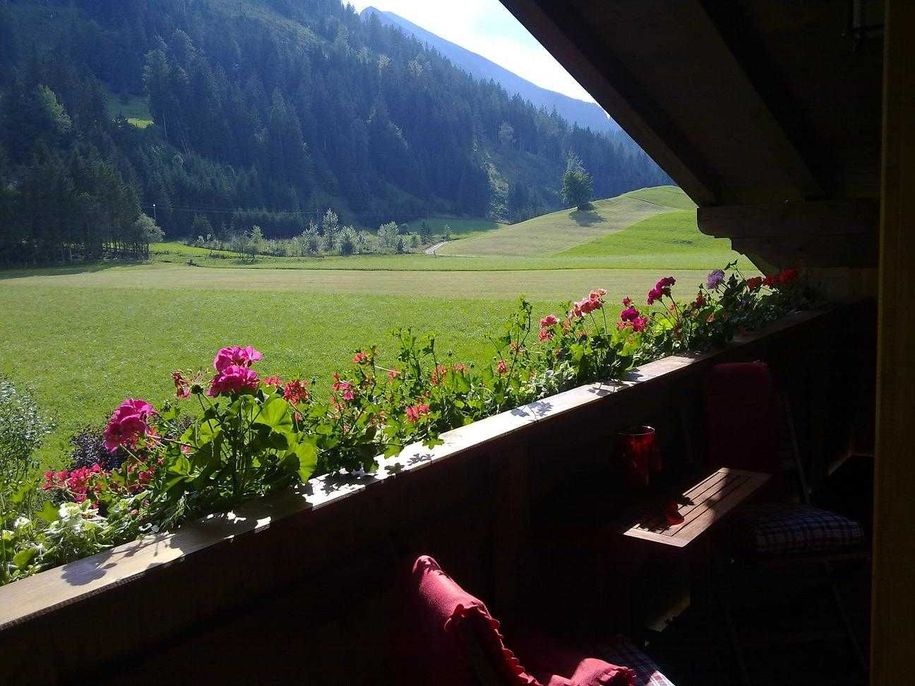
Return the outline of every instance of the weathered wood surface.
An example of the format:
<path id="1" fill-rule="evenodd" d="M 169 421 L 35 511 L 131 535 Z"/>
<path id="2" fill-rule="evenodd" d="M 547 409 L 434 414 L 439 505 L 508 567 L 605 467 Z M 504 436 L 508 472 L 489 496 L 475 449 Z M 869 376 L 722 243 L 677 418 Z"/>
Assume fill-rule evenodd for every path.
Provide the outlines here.
<path id="1" fill-rule="evenodd" d="M 622 533 L 626 536 L 680 548 L 686 547 L 762 487 L 770 478 L 769 474 L 728 468 L 721 468 L 685 491 L 683 495 L 687 503 L 679 506 L 678 511 L 685 521 L 676 525 L 667 525 L 663 512 L 649 512 Z"/>
<path id="2" fill-rule="evenodd" d="M 872 626 L 871 645 L 871 684 L 879 686 L 909 682 L 915 670 L 915 529 L 912 508 L 915 501 L 915 472 L 913 436 L 915 425 L 915 310 L 912 304 L 912 278 L 915 273 L 915 206 L 912 202 L 912 190 L 915 185 L 915 41 L 911 32 L 915 22 L 915 4 L 908 0 L 888 0 L 884 114 L 884 143 L 878 348 L 877 437 L 876 444 Z"/>
<path id="3" fill-rule="evenodd" d="M 699 230 L 704 233 L 718 237 L 745 238 L 756 238 L 810 235 L 825 237 L 856 235 L 860 234 L 873 236 L 876 241 L 876 233 L 879 222 L 879 206 L 877 201 L 869 199 L 858 200 L 785 202 L 776 204 L 700 207 L 697 212 Z"/>

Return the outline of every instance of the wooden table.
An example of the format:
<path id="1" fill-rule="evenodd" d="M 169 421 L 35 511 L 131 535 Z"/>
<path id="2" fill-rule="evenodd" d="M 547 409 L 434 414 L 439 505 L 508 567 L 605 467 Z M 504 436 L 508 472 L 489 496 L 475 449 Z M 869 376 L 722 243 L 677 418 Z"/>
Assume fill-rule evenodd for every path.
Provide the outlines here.
<path id="1" fill-rule="evenodd" d="M 632 633 L 632 581 L 640 572 L 640 567 L 648 556 L 665 553 L 665 549 L 671 553 L 686 555 L 690 572 L 688 606 L 700 608 L 700 612 L 707 612 L 713 592 L 711 581 L 711 547 L 709 537 L 702 536 L 717 522 L 755 493 L 772 477 L 768 474 L 722 467 L 682 493 L 684 503 L 677 510 L 683 518 L 683 523 L 670 525 L 662 512 L 656 507 L 635 520 L 629 519 L 616 530 L 629 545 L 619 546 L 617 568 L 625 580 L 615 589 L 607 589 L 605 596 L 611 607 L 617 606 L 616 619 Z M 609 552 L 613 555 L 614 545 Z"/>
<path id="2" fill-rule="evenodd" d="M 718 521 L 753 494 L 769 480 L 770 474 L 727 468 L 721 468 L 687 490 L 682 494 L 685 504 L 679 506 L 678 512 L 685 519 L 681 524 L 669 525 L 662 512 L 651 512 L 629 527 L 622 530 L 624 536 L 680 548 L 686 547 Z"/>

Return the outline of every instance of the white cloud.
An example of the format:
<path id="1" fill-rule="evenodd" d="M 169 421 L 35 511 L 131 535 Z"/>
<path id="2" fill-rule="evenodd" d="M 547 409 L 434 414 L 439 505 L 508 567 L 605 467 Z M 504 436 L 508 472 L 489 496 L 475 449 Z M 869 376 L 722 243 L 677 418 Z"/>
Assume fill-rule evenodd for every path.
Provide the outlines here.
<path id="1" fill-rule="evenodd" d="M 358 11 L 370 6 L 397 14 L 429 31 L 487 58 L 537 85 L 577 98 L 589 101 L 594 100 L 497 0 L 347 0 Z"/>

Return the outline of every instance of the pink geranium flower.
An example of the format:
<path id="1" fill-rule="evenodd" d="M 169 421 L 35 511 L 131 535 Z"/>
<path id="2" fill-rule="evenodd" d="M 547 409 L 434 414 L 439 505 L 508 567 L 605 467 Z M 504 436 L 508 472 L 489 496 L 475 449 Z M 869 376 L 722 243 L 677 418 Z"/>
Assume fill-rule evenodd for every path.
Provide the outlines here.
<path id="1" fill-rule="evenodd" d="M 213 362 L 214 369 L 218 372 L 224 371 L 227 367 L 232 366 L 249 367 L 255 362 L 262 359 L 262 354 L 251 346 L 244 347 L 236 346 L 229 346 L 219 350 Z"/>
<path id="2" fill-rule="evenodd" d="M 351 382 L 342 380 L 337 372 L 333 374 L 334 382 L 332 385 L 332 389 L 335 393 L 339 393 L 341 398 L 345 401 L 349 402 L 355 399 L 355 393 L 353 389 L 353 385 Z"/>
<path id="3" fill-rule="evenodd" d="M 630 305 L 630 306 L 621 311 L 620 316 L 621 321 L 626 322 L 631 322 L 638 318 L 639 314 L 638 310 Z"/>
<path id="4" fill-rule="evenodd" d="M 676 284 L 676 279 L 673 277 L 664 277 L 658 281 L 655 285 L 649 292 L 647 298 L 647 302 L 650 306 L 655 302 L 661 300 L 662 296 L 671 297 L 671 287 Z"/>
<path id="5" fill-rule="evenodd" d="M 554 314 L 550 314 L 540 320 L 540 328 L 547 328 L 555 325 L 558 323 L 558 319 Z"/>
<path id="6" fill-rule="evenodd" d="M 504 359 L 500 359 L 496 367 L 498 374 L 502 375 L 507 374 L 508 370 L 507 364 Z"/>
<path id="7" fill-rule="evenodd" d="M 305 401 L 309 398 L 309 392 L 307 389 L 307 383 L 300 380 L 293 380 L 286 383 L 283 389 L 284 398 L 292 404 L 298 404 Z"/>
<path id="8" fill-rule="evenodd" d="M 246 391 L 256 391 L 260 381 L 256 373 L 245 366 L 237 365 L 230 365 L 223 368 L 214 378 L 208 391 L 209 396 L 214 397 L 219 395 L 240 393 Z"/>
<path id="9" fill-rule="evenodd" d="M 148 429 L 148 417 L 156 412 L 152 406 L 144 400 L 134 399 L 127 399 L 117 408 L 108 421 L 103 436 L 106 449 L 110 452 L 114 452 L 121 446 L 134 448 L 141 437 L 145 435 Z"/>
<path id="10" fill-rule="evenodd" d="M 424 415 L 429 413 L 430 409 L 429 405 L 425 404 L 418 404 L 413 406 L 408 407 L 406 411 L 407 420 L 411 423 L 416 423 Z"/>

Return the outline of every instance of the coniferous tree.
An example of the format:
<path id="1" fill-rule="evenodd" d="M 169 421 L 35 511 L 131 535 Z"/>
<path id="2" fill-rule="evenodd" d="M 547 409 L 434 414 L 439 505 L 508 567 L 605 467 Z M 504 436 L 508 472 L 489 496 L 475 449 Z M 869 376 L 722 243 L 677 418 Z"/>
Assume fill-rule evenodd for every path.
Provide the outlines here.
<path id="1" fill-rule="evenodd" d="M 593 188 L 591 176 L 585 170 L 580 159 L 572 153 L 568 158 L 566 170 L 562 179 L 562 196 L 566 203 L 575 207 L 579 210 L 590 210 Z"/>

